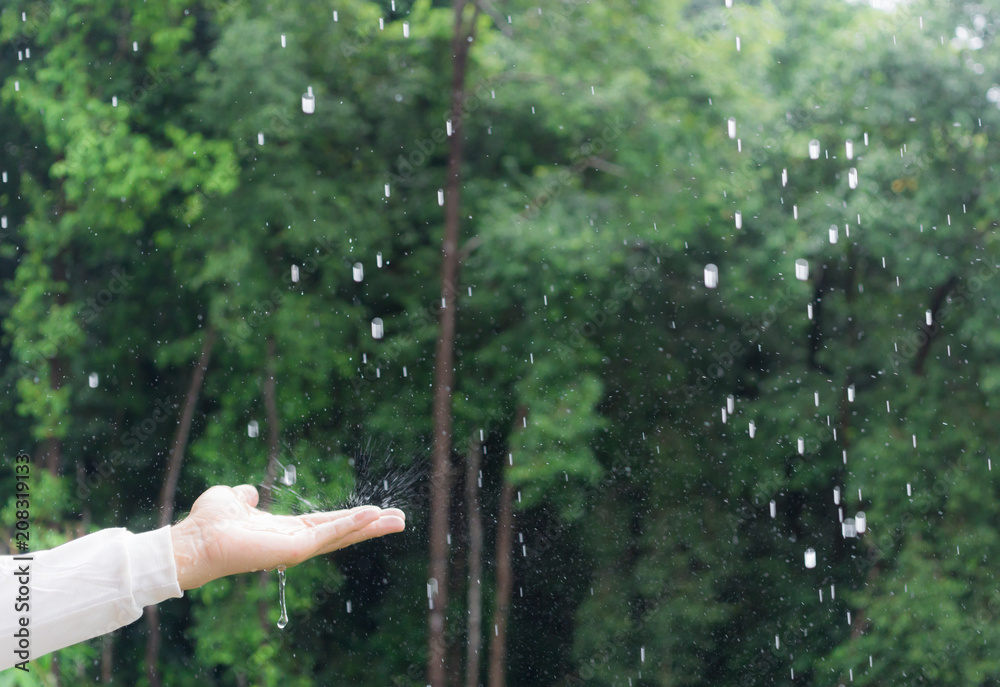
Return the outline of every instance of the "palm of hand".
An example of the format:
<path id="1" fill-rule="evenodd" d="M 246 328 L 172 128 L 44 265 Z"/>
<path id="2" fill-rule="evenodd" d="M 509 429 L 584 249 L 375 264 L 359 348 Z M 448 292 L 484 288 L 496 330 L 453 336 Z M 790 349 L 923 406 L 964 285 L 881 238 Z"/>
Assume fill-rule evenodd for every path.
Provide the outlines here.
<path id="1" fill-rule="evenodd" d="M 275 515 L 257 509 L 258 493 L 252 486 L 243 485 L 235 488 L 220 486 L 210 488 L 197 499 L 189 516 L 173 529 L 179 583 L 183 589 L 193 588 L 222 576 L 276 567 L 280 565 L 291 567 L 314 556 L 327 553 L 367 539 L 404 530 L 406 516 L 399 510 L 366 506 L 344 510 L 295 516 Z"/>

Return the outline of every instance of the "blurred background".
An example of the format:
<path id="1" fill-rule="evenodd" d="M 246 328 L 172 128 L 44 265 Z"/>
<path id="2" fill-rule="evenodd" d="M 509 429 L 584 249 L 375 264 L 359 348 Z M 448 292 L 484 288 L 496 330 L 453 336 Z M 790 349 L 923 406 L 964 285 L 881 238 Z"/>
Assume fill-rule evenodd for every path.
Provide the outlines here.
<path id="1" fill-rule="evenodd" d="M 0 523 L 13 536 L 13 456 L 22 449 L 33 457 L 32 546 L 43 549 L 106 526 L 149 530 L 177 520 L 210 484 L 258 484 L 266 507 L 292 513 L 361 500 L 406 508 L 408 531 L 288 570 L 289 626 L 279 631 L 275 573 L 222 579 L 160 606 L 120 632 L 33 661 L 30 675 L 0 674 L 0 685 L 336 685 L 407 686 L 986 685 L 1000 682 L 997 495 L 992 459 L 997 441 L 1000 147 L 1000 9 L 993 3 L 808 0 L 288 1 L 229 0 L 3 0 L 0 18 L 0 325 L 0 452 Z"/>

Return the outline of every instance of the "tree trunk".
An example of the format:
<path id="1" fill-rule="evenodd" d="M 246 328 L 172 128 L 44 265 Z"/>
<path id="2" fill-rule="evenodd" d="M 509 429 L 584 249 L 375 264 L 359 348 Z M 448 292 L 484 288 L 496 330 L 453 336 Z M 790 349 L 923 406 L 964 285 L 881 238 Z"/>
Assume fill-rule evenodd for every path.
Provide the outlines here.
<path id="1" fill-rule="evenodd" d="M 513 504 L 514 488 L 509 478 L 510 458 L 503 465 L 501 473 L 502 486 L 500 499 L 496 547 L 496 600 L 493 619 L 494 634 L 491 636 L 488 675 L 488 687 L 504 687 L 506 682 L 506 633 L 513 582 L 512 560 L 513 540 Z M 520 406 L 515 418 L 514 432 L 522 427 L 526 416 L 526 409 Z"/>
<path id="2" fill-rule="evenodd" d="M 468 621 L 466 675 L 465 687 L 478 687 L 480 668 L 482 609 L 482 565 L 483 531 L 478 492 L 482 445 L 480 441 L 474 438 L 471 443 L 466 466 L 466 483 L 465 487 L 469 533 L 468 568 L 468 590 L 467 603 Z"/>
<path id="3" fill-rule="evenodd" d="M 158 500 L 159 516 L 159 527 L 169 526 L 173 518 L 176 491 L 184 455 L 189 438 L 194 411 L 202 388 L 217 330 L 210 327 L 207 332 L 196 368 L 193 372 L 172 447 L 165 478 Z M 158 608 L 155 604 L 145 608 L 145 614 L 149 630 L 146 649 L 146 670 L 150 687 L 161 687 L 161 681 L 157 665 L 161 641 Z"/>
<path id="4" fill-rule="evenodd" d="M 447 602 L 448 542 L 451 477 L 450 466 L 452 419 L 451 404 L 454 379 L 454 347 L 456 316 L 456 286 L 459 263 L 459 233 L 461 170 L 463 155 L 463 105 L 467 58 L 478 7 L 468 28 L 463 20 L 466 0 L 454 0 L 453 71 L 450 108 L 452 125 L 445 197 L 445 223 L 443 243 L 441 276 L 443 305 L 441 310 L 439 335 L 436 347 L 433 400 L 433 446 L 432 457 L 429 570 L 430 585 L 428 682 L 431 687 L 446 687 L 446 643 L 445 618 Z"/>
<path id="5" fill-rule="evenodd" d="M 513 530 L 513 486 L 507 477 L 508 465 L 504 465 L 496 549 L 496 600 L 493 618 L 493 626 L 494 632 L 491 636 L 488 676 L 488 687 L 504 687 L 506 678 L 505 670 L 506 654 L 506 629 L 513 582 L 512 565 Z"/>
<path id="6" fill-rule="evenodd" d="M 276 347 L 273 335 L 267 338 L 266 371 L 263 390 L 266 418 L 268 429 L 268 459 L 264 482 L 262 486 L 258 507 L 262 510 L 268 510 L 273 502 L 273 489 L 277 478 L 280 435 L 280 422 L 277 405 L 276 392 Z M 262 629 L 266 632 L 269 626 L 267 615 L 268 604 L 264 601 L 263 596 L 258 603 L 258 614 Z M 263 570 L 259 573 L 258 586 L 263 592 L 269 580 L 269 571 Z"/>

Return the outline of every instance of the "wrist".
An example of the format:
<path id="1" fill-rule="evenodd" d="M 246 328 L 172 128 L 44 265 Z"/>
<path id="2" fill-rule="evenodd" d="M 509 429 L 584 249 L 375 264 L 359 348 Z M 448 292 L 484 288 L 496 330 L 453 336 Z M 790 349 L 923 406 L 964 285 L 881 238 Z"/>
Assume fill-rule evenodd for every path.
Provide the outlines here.
<path id="1" fill-rule="evenodd" d="M 192 531 L 190 520 L 186 519 L 175 525 L 171 526 L 170 531 L 178 584 L 183 591 L 199 587 L 213 579 L 204 574 L 203 565 L 204 558 L 201 554 L 201 533 Z"/>

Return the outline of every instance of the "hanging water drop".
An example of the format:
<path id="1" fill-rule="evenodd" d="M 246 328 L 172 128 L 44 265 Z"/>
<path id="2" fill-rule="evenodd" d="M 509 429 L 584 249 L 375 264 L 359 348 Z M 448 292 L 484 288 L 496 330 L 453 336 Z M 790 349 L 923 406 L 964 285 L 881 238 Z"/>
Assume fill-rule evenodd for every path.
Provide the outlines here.
<path id="1" fill-rule="evenodd" d="M 277 625 L 280 629 L 284 629 L 288 623 L 288 618 L 285 597 L 286 576 L 285 572 L 286 568 L 283 564 L 277 567 L 279 580 L 279 596 L 280 616 Z"/>

